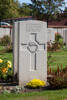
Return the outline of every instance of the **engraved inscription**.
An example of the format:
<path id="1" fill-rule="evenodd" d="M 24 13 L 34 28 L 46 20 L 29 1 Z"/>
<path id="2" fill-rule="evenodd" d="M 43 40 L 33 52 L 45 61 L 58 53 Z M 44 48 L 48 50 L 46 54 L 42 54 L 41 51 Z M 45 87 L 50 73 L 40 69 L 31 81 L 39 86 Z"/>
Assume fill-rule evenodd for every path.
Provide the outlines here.
<path id="1" fill-rule="evenodd" d="M 36 32 L 40 32 L 42 27 L 42 25 L 36 24 L 29 24 L 31 25 L 27 24 L 26 25 L 26 32 L 33 32 L 31 31 Z"/>

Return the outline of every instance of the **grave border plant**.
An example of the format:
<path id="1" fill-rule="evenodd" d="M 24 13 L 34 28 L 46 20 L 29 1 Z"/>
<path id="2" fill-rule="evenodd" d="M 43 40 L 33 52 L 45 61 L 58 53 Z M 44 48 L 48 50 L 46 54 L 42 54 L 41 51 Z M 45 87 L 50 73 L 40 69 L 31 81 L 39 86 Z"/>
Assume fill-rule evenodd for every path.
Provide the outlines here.
<path id="1" fill-rule="evenodd" d="M 0 59 L 0 80 L 1 82 L 5 82 L 10 81 L 13 75 L 13 69 L 11 61 L 10 61 L 6 59 Z"/>

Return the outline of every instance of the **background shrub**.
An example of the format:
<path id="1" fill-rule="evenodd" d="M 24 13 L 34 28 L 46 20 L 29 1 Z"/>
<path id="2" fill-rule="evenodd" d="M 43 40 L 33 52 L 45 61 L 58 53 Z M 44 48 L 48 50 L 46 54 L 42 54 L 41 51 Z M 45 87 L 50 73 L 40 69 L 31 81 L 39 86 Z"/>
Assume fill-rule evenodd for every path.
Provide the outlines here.
<path id="1" fill-rule="evenodd" d="M 56 41 L 52 42 L 51 41 L 47 43 L 47 50 L 50 51 L 54 51 L 61 50 L 59 49 L 66 47 L 64 45 L 62 36 L 60 34 L 56 34 L 55 36 L 55 40 Z"/>
<path id="2" fill-rule="evenodd" d="M 8 80 L 8 77 L 12 77 L 13 75 L 13 69 L 11 61 L 9 61 L 5 59 L 0 59 L 0 80 L 4 81 L 2 80 Z"/>
<path id="3" fill-rule="evenodd" d="M 50 85 L 51 90 L 52 89 L 56 89 L 67 88 L 67 67 L 63 69 L 62 70 L 62 66 L 61 65 L 61 69 L 58 67 L 60 66 L 58 66 L 56 71 L 55 71 L 50 68 L 48 71 L 48 81 Z"/>
<path id="4" fill-rule="evenodd" d="M 11 44 L 11 38 L 7 35 L 2 38 L 0 38 L 0 45 L 2 46 L 6 46 Z"/>
<path id="5" fill-rule="evenodd" d="M 58 32 L 55 36 L 55 41 L 60 41 L 58 40 L 62 38 L 62 37 Z"/>

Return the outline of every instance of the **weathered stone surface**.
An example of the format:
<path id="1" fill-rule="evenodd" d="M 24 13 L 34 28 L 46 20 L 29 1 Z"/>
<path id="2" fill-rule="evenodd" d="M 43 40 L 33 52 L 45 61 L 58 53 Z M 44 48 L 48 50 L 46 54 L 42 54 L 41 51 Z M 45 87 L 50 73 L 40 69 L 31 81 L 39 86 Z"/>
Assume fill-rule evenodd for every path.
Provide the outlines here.
<path id="1" fill-rule="evenodd" d="M 18 68 L 17 70 L 19 77 L 19 84 L 22 85 L 26 84 L 26 83 L 32 79 L 34 79 L 34 78 L 43 80 L 47 81 L 47 26 L 46 22 L 38 21 L 34 20 L 30 20 L 28 21 L 24 21 L 16 22 L 15 24 L 15 28 L 13 29 L 15 29 L 14 33 L 15 31 L 14 39 L 15 43 L 14 41 L 14 67 Z"/>
<path id="2" fill-rule="evenodd" d="M 14 53 L 13 51 L 14 57 L 13 55 L 14 59 L 14 75 L 17 74 L 18 70 L 18 60 L 19 60 L 18 56 L 18 52 L 19 46 L 18 48 L 19 37 L 18 39 L 19 33 L 19 29 L 18 31 L 19 23 L 17 21 L 14 25 L 13 32 L 13 47 Z"/>

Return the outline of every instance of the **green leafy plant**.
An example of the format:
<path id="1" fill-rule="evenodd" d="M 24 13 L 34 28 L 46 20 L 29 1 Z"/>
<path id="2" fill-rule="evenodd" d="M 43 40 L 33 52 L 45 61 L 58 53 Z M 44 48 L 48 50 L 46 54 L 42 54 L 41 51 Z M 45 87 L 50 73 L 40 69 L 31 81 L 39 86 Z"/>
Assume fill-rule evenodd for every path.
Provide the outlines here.
<path id="1" fill-rule="evenodd" d="M 12 64 L 10 61 L 0 59 L 0 79 L 3 79 L 5 80 L 9 77 L 7 76 L 12 76 L 13 71 Z"/>
<path id="2" fill-rule="evenodd" d="M 58 33 L 58 34 L 55 35 L 55 43 L 58 43 L 60 46 L 61 47 L 65 46 L 64 45 L 62 36 Z"/>
<path id="3" fill-rule="evenodd" d="M 55 37 L 55 41 L 60 41 L 58 40 L 62 38 L 62 36 L 58 33 L 56 33 Z"/>
<path id="4" fill-rule="evenodd" d="M 6 35 L 2 38 L 0 38 L 0 45 L 5 46 L 9 45 L 10 43 L 11 45 L 11 38 L 7 35 Z"/>

